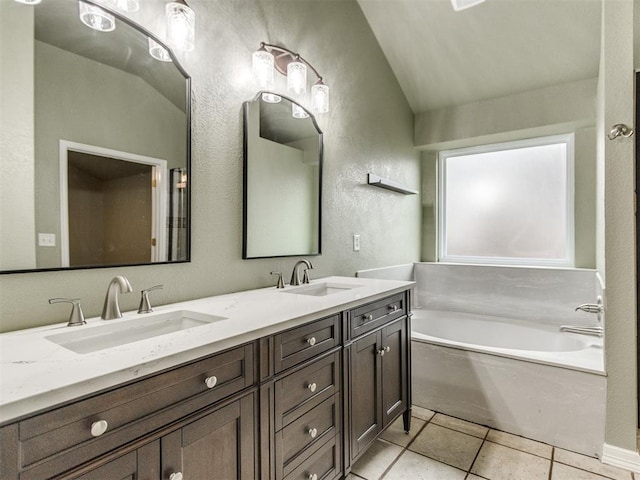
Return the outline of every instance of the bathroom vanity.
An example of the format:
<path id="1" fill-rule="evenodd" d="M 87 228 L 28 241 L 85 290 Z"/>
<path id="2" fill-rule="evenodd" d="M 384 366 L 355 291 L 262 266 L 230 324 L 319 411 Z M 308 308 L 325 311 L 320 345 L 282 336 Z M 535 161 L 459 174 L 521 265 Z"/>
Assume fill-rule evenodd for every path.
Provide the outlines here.
<path id="1" fill-rule="evenodd" d="M 211 478 L 312 480 L 341 478 L 389 424 L 403 413 L 407 430 L 410 422 L 410 282 L 332 277 L 299 287 L 261 289 L 157 308 L 158 315 L 173 311 L 216 315 L 215 322 L 105 349 L 95 345 L 82 355 L 51 340 L 71 329 L 57 326 L 1 335 L 3 385 L 0 412 L 0 479 L 93 479 L 120 478 L 180 480 Z M 94 319 L 73 331 L 101 334 L 105 321 Z M 144 320 L 144 315 L 127 314 L 113 325 Z"/>

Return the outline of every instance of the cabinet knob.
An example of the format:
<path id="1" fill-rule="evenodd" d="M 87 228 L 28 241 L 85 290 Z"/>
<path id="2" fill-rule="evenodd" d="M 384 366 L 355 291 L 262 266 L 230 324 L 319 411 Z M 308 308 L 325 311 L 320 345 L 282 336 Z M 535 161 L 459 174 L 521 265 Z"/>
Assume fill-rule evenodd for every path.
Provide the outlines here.
<path id="1" fill-rule="evenodd" d="M 316 474 L 309 474 L 307 478 L 309 480 L 318 480 L 318 475 Z"/>
<path id="2" fill-rule="evenodd" d="M 385 353 L 385 349 L 383 348 L 377 351 L 377 352 L 379 356 L 384 356 Z"/>
<path id="3" fill-rule="evenodd" d="M 362 316 L 365 322 L 367 322 L 371 321 L 373 319 L 373 315 L 371 314 L 366 314 Z"/>
<path id="4" fill-rule="evenodd" d="M 388 346 L 384 348 L 384 351 L 387 353 L 389 353 L 391 349 L 391 348 L 392 347 Z"/>
<path id="5" fill-rule="evenodd" d="M 106 432 L 108 428 L 108 424 L 106 420 L 100 420 L 93 423 L 92 422 L 91 429 L 91 435 L 95 437 L 101 436 L 102 435 Z"/>
<path id="6" fill-rule="evenodd" d="M 309 436 L 312 438 L 316 438 L 318 432 L 316 428 L 310 428 L 308 431 Z"/>
<path id="7" fill-rule="evenodd" d="M 315 392 L 317 388 L 317 385 L 314 381 L 313 383 L 309 383 L 307 386 L 308 389 L 313 393 Z"/>
<path id="8" fill-rule="evenodd" d="M 205 379 L 205 383 L 208 388 L 212 388 L 216 386 L 218 380 L 216 376 L 210 376 Z"/>
<path id="9" fill-rule="evenodd" d="M 314 337 L 309 337 L 311 338 L 307 338 L 306 341 L 309 345 L 310 346 L 314 346 L 316 343 L 316 338 Z"/>
<path id="10" fill-rule="evenodd" d="M 169 480 L 183 480 L 183 474 L 180 472 L 175 472 L 171 474 L 170 473 Z"/>

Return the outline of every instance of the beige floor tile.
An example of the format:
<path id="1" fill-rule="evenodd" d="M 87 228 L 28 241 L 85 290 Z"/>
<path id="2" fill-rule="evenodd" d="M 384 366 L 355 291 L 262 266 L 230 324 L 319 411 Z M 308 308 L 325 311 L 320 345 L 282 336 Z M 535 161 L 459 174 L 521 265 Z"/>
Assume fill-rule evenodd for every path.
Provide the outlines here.
<path id="1" fill-rule="evenodd" d="M 405 451 L 398 460 L 384 477 L 385 480 L 464 480 L 466 472 L 415 453 L 409 451 Z"/>
<path id="2" fill-rule="evenodd" d="M 584 470 L 614 479 L 619 480 L 629 480 L 632 478 L 630 472 L 619 468 L 603 464 L 599 459 L 594 458 L 572 452 L 558 448 L 555 448 L 554 461 L 572 466 Z"/>
<path id="3" fill-rule="evenodd" d="M 560 463 L 554 462 L 552 472 L 551 480 L 609 480 L 609 477 L 606 477 L 582 470 L 566 465 Z M 631 478 L 630 473 L 628 478 Z"/>
<path id="4" fill-rule="evenodd" d="M 430 422 L 455 430 L 481 438 L 484 438 L 489 429 L 486 427 L 453 417 L 438 413 L 433 418 Z"/>
<path id="5" fill-rule="evenodd" d="M 490 430 L 486 440 L 520 450 L 550 459 L 552 452 L 552 446 L 539 442 L 505 432 Z"/>
<path id="6" fill-rule="evenodd" d="M 404 430 L 404 425 L 402 415 L 385 431 L 381 438 L 395 444 L 405 447 L 416 435 L 425 424 L 426 422 L 418 418 L 412 418 L 410 431 L 407 435 Z"/>
<path id="7" fill-rule="evenodd" d="M 483 478 L 473 474 L 469 474 L 466 478 L 466 480 L 485 480 Z"/>
<path id="8" fill-rule="evenodd" d="M 356 463 L 352 468 L 353 473 L 368 480 L 378 480 L 384 472 L 399 455 L 402 451 L 402 447 L 380 440 L 376 440 L 362 457 Z"/>
<path id="9" fill-rule="evenodd" d="M 427 421 L 431 419 L 435 414 L 435 412 L 425 408 L 414 405 L 412 407 L 412 416 L 419 419 Z"/>
<path id="10" fill-rule="evenodd" d="M 494 480 L 547 480 L 549 475 L 550 461 L 546 459 L 490 442 L 485 442 L 482 447 L 478 456 L 471 470 L 472 473 Z"/>
<path id="11" fill-rule="evenodd" d="M 409 450 L 425 455 L 433 459 L 464 470 L 469 469 L 482 443 L 482 439 L 437 425 L 431 423 L 426 426 L 409 447 Z"/>

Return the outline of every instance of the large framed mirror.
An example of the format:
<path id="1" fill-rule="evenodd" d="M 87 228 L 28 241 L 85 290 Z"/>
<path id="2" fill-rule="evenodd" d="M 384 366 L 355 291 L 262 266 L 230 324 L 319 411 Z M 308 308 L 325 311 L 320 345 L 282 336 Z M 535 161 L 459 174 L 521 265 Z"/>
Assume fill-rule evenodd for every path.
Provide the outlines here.
<path id="1" fill-rule="evenodd" d="M 0 188 L 0 273 L 121 266 L 190 261 L 190 78 L 163 43 L 141 27 L 113 11 L 115 29 L 107 32 L 97 31 L 80 22 L 78 0 L 48 0 L 36 5 L 5 2 L 0 28 L 9 33 L 0 44 L 3 75 L 19 102 L 4 102 L 0 128 L 4 139 L 14 143 L 0 151 L 0 167 L 3 171 Z M 153 41 L 159 50 L 162 60 L 149 55 Z"/>
<path id="2" fill-rule="evenodd" d="M 243 259 L 274 257 L 319 255 L 321 251 L 321 202 L 322 178 L 323 135 L 313 115 L 302 106 L 289 98 L 269 92 L 260 92 L 252 101 L 244 102 L 244 162 Z"/>

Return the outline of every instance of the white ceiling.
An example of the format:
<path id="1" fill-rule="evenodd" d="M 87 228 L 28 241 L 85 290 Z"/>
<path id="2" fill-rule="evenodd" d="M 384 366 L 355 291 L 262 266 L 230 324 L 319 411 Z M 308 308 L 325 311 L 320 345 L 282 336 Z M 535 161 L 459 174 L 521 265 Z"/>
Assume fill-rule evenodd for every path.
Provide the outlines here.
<path id="1" fill-rule="evenodd" d="M 463 104 L 597 76 L 600 51 L 600 28 L 601 0 L 488 0 L 477 6 L 458 12 L 454 11 L 449 0 L 357 0 L 361 7 L 413 111 L 417 113 L 448 106 Z"/>

